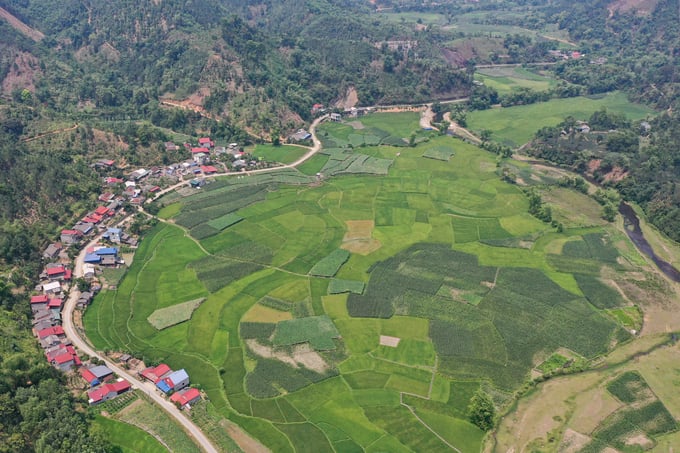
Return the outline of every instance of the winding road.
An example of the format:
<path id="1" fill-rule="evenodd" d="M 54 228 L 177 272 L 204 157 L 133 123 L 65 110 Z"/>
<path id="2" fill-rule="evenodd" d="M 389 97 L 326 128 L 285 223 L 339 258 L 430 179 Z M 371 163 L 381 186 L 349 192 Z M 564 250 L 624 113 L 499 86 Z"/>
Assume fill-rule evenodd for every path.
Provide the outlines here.
<path id="1" fill-rule="evenodd" d="M 94 350 L 86 341 L 84 337 L 84 332 L 80 332 L 73 321 L 73 314 L 81 293 L 74 285 L 62 310 L 63 328 L 66 335 L 76 348 L 92 357 L 97 357 L 119 376 L 127 380 L 134 388 L 142 391 L 180 424 L 194 439 L 199 446 L 207 453 L 215 453 L 219 451 L 198 427 L 190 419 L 183 415 L 177 407 L 164 397 L 160 395 L 153 383 L 143 381 L 106 357 L 102 352 Z M 318 152 L 321 148 L 321 143 L 316 136 L 316 127 L 329 116 L 325 115 L 316 119 L 310 127 L 313 143 L 309 151 L 293 163 L 280 166 L 237 173 L 217 174 L 205 177 L 226 176 L 272 172 L 287 168 L 294 168 L 301 164 Z M 82 248 L 75 260 L 73 273 L 75 278 L 81 278 L 84 274 L 84 259 L 88 248 L 95 246 L 102 238 L 101 233 Z M 185 180 L 157 193 L 154 199 L 187 184 Z M 129 220 L 131 214 L 119 222 L 119 225 Z M 150 198 L 147 202 L 153 201 Z"/>

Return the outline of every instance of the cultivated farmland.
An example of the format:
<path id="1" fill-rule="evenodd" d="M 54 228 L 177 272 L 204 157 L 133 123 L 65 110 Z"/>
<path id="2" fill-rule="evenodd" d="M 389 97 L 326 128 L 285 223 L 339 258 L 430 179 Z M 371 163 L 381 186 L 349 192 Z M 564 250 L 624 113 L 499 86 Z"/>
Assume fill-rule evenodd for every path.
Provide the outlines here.
<path id="1" fill-rule="evenodd" d="M 136 257 L 117 291 L 103 291 L 87 311 L 83 320 L 89 337 L 97 348 L 130 350 L 186 371 L 207 392 L 211 414 L 238 424 L 273 451 L 451 451 L 478 452 L 485 433 L 468 421 L 468 404 L 477 390 L 483 388 L 500 408 L 512 400 L 512 393 L 526 385 L 537 366 L 545 373 L 564 368 L 573 356 L 583 364 L 632 339 L 625 314 L 635 307 L 610 283 L 634 268 L 614 247 L 619 238 L 611 227 L 568 228 L 560 232 L 528 215 L 528 200 L 519 187 L 504 182 L 496 171 L 496 156 L 453 138 L 419 131 L 420 144 L 410 147 L 404 139 L 419 128 L 417 113 L 368 115 L 352 122 L 323 124 L 320 129 L 325 154 L 303 173 L 296 170 L 217 180 L 186 197 L 172 196 L 164 213 L 172 221 L 158 224 L 142 241 Z M 188 321 L 157 330 L 147 319 L 153 312 L 205 297 Z M 323 178 L 307 176 L 323 164 Z"/>
<path id="2" fill-rule="evenodd" d="M 547 102 L 503 108 L 494 108 L 487 110 L 471 112 L 468 116 L 468 124 L 470 129 L 479 132 L 486 129 L 491 131 L 493 140 L 515 147 L 530 141 L 536 131 L 546 126 L 554 126 L 563 121 L 566 116 L 572 116 L 577 119 L 587 120 L 591 114 L 603 107 L 612 112 L 623 114 L 630 119 L 640 119 L 653 112 L 649 109 L 640 105 L 631 103 L 626 99 L 626 95 L 620 92 L 616 92 L 596 97 L 581 97 L 562 99 L 553 99 Z"/>

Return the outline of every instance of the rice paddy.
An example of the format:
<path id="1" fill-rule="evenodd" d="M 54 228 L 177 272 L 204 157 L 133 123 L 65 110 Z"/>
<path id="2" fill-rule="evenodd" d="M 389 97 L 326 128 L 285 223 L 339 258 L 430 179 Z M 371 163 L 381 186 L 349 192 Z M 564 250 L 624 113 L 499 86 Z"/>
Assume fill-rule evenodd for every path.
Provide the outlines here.
<path id="1" fill-rule="evenodd" d="M 495 171 L 495 156 L 451 137 L 422 134 L 423 142 L 414 147 L 391 145 L 419 129 L 417 113 L 392 116 L 386 114 L 363 116 L 360 129 L 344 124 L 324 124 L 320 129 L 326 157 L 307 170 L 336 165 L 319 181 L 295 170 L 219 180 L 185 198 L 175 198 L 162 212 L 191 233 L 170 223 L 159 223 L 142 241 L 132 265 L 116 291 L 101 292 L 83 318 L 88 337 L 97 348 L 130 350 L 186 370 L 207 394 L 213 413 L 237 424 L 273 451 L 451 451 L 476 452 L 485 434 L 468 421 L 467 406 L 479 386 L 495 391 L 499 401 L 531 379 L 531 371 L 562 347 L 590 360 L 629 338 L 626 301 L 601 278 L 603 268 L 618 270 L 619 254 L 605 227 L 559 232 L 528 215 L 528 200 L 519 188 L 502 181 Z M 147 319 L 154 314 L 198 298 L 206 298 L 185 322 L 169 323 L 160 331 Z"/>

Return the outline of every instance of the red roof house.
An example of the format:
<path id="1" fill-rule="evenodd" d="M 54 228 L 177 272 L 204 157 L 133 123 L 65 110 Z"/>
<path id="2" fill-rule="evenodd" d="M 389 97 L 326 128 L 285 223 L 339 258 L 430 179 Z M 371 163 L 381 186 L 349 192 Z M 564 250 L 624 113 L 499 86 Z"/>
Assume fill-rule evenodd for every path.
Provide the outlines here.
<path id="1" fill-rule="evenodd" d="M 108 202 L 114 199 L 116 195 L 110 192 L 106 192 L 100 195 L 99 195 L 98 199 L 99 201 Z"/>
<path id="2" fill-rule="evenodd" d="M 65 281 L 70 281 L 72 278 L 72 270 L 68 269 L 66 269 L 63 277 Z"/>
<path id="3" fill-rule="evenodd" d="M 120 178 L 111 177 L 107 177 L 106 179 L 105 177 L 105 182 L 112 185 L 115 184 L 120 184 L 124 182 L 124 180 Z"/>
<path id="4" fill-rule="evenodd" d="M 91 386 L 95 386 L 99 384 L 100 383 L 96 376 L 88 369 L 84 368 L 80 368 L 80 374 Z"/>
<path id="5" fill-rule="evenodd" d="M 48 304 L 48 308 L 61 308 L 63 303 L 63 300 L 59 298 L 50 298 Z"/>
<path id="6" fill-rule="evenodd" d="M 193 147 L 191 150 L 192 154 L 202 153 L 207 154 L 211 153 L 210 152 L 210 150 L 208 148 L 204 147 Z"/>
<path id="7" fill-rule="evenodd" d="M 185 390 L 173 393 L 170 398 L 171 401 L 177 404 L 182 408 L 188 404 L 192 404 L 197 401 L 201 399 L 201 396 L 199 390 L 195 388 L 190 388 Z"/>
<path id="8" fill-rule="evenodd" d="M 51 335 L 61 336 L 65 336 L 65 332 L 61 326 L 53 326 L 55 327 L 51 327 L 43 329 L 38 332 L 38 337 L 41 339 Z"/>
<path id="9" fill-rule="evenodd" d="M 62 278 L 65 276 L 66 270 L 63 265 L 53 267 L 49 268 L 46 269 L 46 271 L 47 276 L 50 280 L 54 280 Z"/>
<path id="10" fill-rule="evenodd" d="M 206 147 L 210 147 L 214 146 L 214 142 L 208 137 L 203 137 L 198 140 L 199 145 Z"/>
<path id="11" fill-rule="evenodd" d="M 103 216 L 105 215 L 109 215 L 111 214 L 108 208 L 104 206 L 98 206 L 94 212 L 95 214 Z"/>
<path id="12" fill-rule="evenodd" d="M 217 173 L 217 169 L 213 166 L 207 165 L 203 165 L 200 167 L 202 172 L 207 175 Z"/>
<path id="13" fill-rule="evenodd" d="M 141 376 L 146 379 L 154 383 L 156 383 L 162 379 L 166 375 L 172 372 L 169 366 L 165 364 L 160 364 L 156 367 L 151 367 L 147 368 L 141 372 Z"/>
<path id="14" fill-rule="evenodd" d="M 88 392 L 89 404 L 92 405 L 100 403 L 111 399 L 129 390 L 131 386 L 126 380 L 122 380 L 111 384 L 105 384 L 100 387 Z"/>
<path id="15" fill-rule="evenodd" d="M 32 296 L 30 301 L 31 305 L 32 306 L 42 304 L 47 304 L 49 300 L 47 295 L 43 294 L 44 295 L 40 295 Z"/>

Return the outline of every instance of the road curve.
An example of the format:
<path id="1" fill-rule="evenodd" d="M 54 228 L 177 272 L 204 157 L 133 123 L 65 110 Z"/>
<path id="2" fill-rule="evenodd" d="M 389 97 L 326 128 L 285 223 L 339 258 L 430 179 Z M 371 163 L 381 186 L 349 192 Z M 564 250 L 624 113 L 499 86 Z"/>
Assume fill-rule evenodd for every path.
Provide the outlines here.
<path id="1" fill-rule="evenodd" d="M 241 172 L 219 173 L 204 176 L 205 179 L 210 178 L 233 176 L 239 176 L 278 171 L 284 169 L 295 168 L 313 156 L 320 150 L 322 145 L 316 136 L 316 127 L 323 121 L 327 119 L 330 115 L 323 115 L 323 116 L 316 118 L 310 126 L 310 132 L 312 136 L 313 144 L 309 151 L 294 162 L 289 164 L 274 167 L 252 170 Z M 188 181 L 181 181 L 156 193 L 154 197 L 146 200 L 146 203 L 149 203 L 160 198 L 162 196 L 180 187 L 187 185 Z"/>
<path id="2" fill-rule="evenodd" d="M 184 416 L 178 408 L 168 400 L 159 394 L 153 384 L 149 382 L 143 382 L 135 376 L 108 359 L 101 353 L 90 347 L 83 339 L 73 323 L 73 313 L 81 292 L 74 285 L 64 306 L 62 314 L 63 328 L 67 336 L 75 347 L 88 355 L 101 359 L 112 370 L 121 377 L 129 381 L 133 388 L 139 389 L 145 393 L 168 414 L 178 421 L 204 451 L 208 453 L 218 453 L 218 451 L 200 429 L 191 420 Z M 83 277 L 83 264 L 87 248 L 94 246 L 101 238 L 101 234 L 81 249 L 75 261 L 74 268 L 74 278 Z"/>
<path id="3" fill-rule="evenodd" d="M 65 333 L 75 347 L 92 357 L 96 357 L 100 359 L 117 374 L 129 381 L 133 388 L 139 389 L 144 392 L 165 411 L 179 422 L 196 441 L 206 453 L 217 453 L 218 451 L 211 442 L 195 424 L 181 413 L 177 407 L 159 394 L 152 383 L 142 381 L 119 366 L 107 359 L 105 355 L 91 348 L 78 331 L 73 322 L 73 314 L 81 292 L 74 286 L 71 290 L 62 311 L 62 320 Z M 315 133 L 317 125 L 329 117 L 325 115 L 316 119 L 310 126 L 310 132 L 312 136 L 313 144 L 309 151 L 293 163 L 281 166 L 263 169 L 253 170 L 245 173 L 247 174 L 271 172 L 287 168 L 295 168 L 318 152 L 321 148 L 321 142 L 317 138 Z M 102 236 L 98 235 L 82 248 L 74 262 L 74 277 L 79 278 L 83 276 L 83 265 L 87 249 L 97 244 Z M 186 184 L 185 180 L 156 193 L 155 199 Z M 240 175 L 244 173 L 235 172 L 231 173 L 210 175 L 205 177 L 211 177 Z M 119 223 L 125 222 L 134 214 L 130 214 Z"/>

